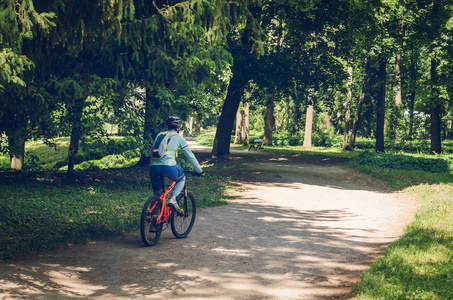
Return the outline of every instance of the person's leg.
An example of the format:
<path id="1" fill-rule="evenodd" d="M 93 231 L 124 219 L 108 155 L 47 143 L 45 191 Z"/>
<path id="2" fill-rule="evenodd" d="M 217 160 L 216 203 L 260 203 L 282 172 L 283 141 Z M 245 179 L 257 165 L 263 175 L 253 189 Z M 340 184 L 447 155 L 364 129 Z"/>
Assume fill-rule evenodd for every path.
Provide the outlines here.
<path id="1" fill-rule="evenodd" d="M 175 186 L 173 189 L 172 193 L 174 196 L 178 196 L 181 192 L 184 187 L 185 183 L 185 176 L 182 167 L 178 165 L 175 166 L 170 168 L 168 174 L 167 172 L 167 177 L 171 180 L 176 182 Z"/>
<path id="2" fill-rule="evenodd" d="M 182 167 L 178 165 L 175 165 L 167 175 L 168 178 L 176 182 L 174 189 L 173 187 L 172 195 L 168 203 L 170 207 L 172 207 L 178 211 L 178 212 L 182 212 L 178 205 L 176 199 L 176 198 L 180 193 L 184 187 L 185 181 L 185 176 Z"/>
<path id="3" fill-rule="evenodd" d="M 150 174 L 150 179 L 152 184 L 152 188 L 154 192 L 154 195 L 156 195 L 160 196 L 163 192 L 163 188 L 161 177 L 160 177 L 162 174 L 161 166 L 151 166 L 150 169 L 149 176 Z"/>

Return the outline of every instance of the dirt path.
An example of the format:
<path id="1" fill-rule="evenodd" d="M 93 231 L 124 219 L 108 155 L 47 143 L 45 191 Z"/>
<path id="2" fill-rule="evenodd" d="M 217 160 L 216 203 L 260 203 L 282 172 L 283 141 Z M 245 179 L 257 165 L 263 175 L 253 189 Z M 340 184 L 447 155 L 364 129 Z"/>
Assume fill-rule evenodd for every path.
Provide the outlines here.
<path id="1" fill-rule="evenodd" d="M 257 153 L 242 152 L 240 156 L 231 157 L 245 167 L 233 170 L 234 176 L 243 178 L 240 196 L 232 205 L 200 210 L 193 230 L 187 239 L 175 240 L 169 229 L 165 230 L 157 246 L 147 248 L 143 246 L 138 232 L 85 245 L 78 245 L 30 259 L 25 258 L 12 261 L 0 262 L 0 299 L 158 299 L 171 298 L 194 299 L 351 299 L 350 288 L 358 279 L 360 271 L 367 267 L 390 242 L 398 238 L 406 224 L 412 219 L 415 209 L 414 203 L 404 195 L 389 192 L 383 185 L 373 179 L 321 158 L 271 157 Z M 193 146 L 196 151 L 204 150 Z"/>

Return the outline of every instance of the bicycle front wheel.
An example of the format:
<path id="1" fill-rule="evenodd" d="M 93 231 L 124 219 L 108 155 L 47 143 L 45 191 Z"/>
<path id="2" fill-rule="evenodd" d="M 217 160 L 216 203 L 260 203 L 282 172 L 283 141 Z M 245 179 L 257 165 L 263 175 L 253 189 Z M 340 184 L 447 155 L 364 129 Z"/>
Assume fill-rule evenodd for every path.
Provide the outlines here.
<path id="1" fill-rule="evenodd" d="M 180 212 L 172 211 L 171 216 L 171 228 L 173 235 L 177 238 L 185 238 L 190 232 L 194 224 L 196 216 L 196 205 L 194 196 L 190 193 L 187 193 L 187 198 L 181 193 L 177 198 L 178 206 L 184 211 Z"/>
<path id="2" fill-rule="evenodd" d="M 151 196 L 145 203 L 142 211 L 140 228 L 141 236 L 143 241 L 146 246 L 151 246 L 155 245 L 158 241 L 160 237 L 162 230 L 163 224 L 157 222 L 162 206 L 161 202 L 158 196 Z"/>

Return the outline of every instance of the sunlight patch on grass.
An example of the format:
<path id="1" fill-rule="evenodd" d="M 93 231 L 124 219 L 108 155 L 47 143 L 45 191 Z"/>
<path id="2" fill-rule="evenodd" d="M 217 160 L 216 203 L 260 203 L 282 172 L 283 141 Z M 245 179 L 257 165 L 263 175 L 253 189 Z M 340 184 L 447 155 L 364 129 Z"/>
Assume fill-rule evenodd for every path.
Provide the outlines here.
<path id="1" fill-rule="evenodd" d="M 340 148 L 322 147 L 312 147 L 312 150 L 302 150 L 301 146 L 264 146 L 264 151 L 267 153 L 283 154 L 294 155 L 300 154 L 305 155 L 316 155 L 336 157 L 351 158 L 358 156 L 362 152 L 356 151 L 344 151 Z"/>

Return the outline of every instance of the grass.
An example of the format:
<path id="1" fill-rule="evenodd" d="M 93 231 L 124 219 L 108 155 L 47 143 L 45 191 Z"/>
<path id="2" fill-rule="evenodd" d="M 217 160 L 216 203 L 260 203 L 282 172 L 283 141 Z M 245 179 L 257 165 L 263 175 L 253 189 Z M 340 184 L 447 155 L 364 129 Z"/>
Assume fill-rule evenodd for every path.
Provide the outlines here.
<path id="1" fill-rule="evenodd" d="M 449 173 L 434 173 L 426 171 L 383 168 L 376 165 L 356 165 L 352 161 L 351 165 L 362 171 L 382 180 L 388 185 L 414 196 L 421 205 L 413 222 L 408 225 L 402 238 L 390 245 L 381 258 L 374 262 L 368 270 L 364 271 L 358 284 L 354 287 L 353 291 L 357 299 L 453 299 L 453 175 Z"/>
<path id="2" fill-rule="evenodd" d="M 51 147 L 44 144 L 41 140 L 33 141 L 28 141 L 26 144 L 25 165 L 29 167 L 32 162 L 32 158 L 34 157 L 39 166 L 44 169 L 51 169 L 56 162 L 64 160 L 68 156 L 69 144 L 70 142 L 68 137 L 63 137 L 61 138 L 57 138 L 52 142 L 55 143 L 55 147 Z"/>
<path id="3" fill-rule="evenodd" d="M 372 264 L 370 268 L 362 273 L 361 281 L 354 288 L 354 293 L 358 299 L 453 299 L 453 205 L 452 201 L 453 189 L 453 183 L 423 184 L 413 186 L 403 190 L 410 194 L 416 195 L 423 205 L 418 211 L 415 220 L 405 229 L 405 233 L 401 239 L 391 244 L 382 257 Z"/>
<path id="4" fill-rule="evenodd" d="M 361 153 L 359 152 L 342 151 L 340 148 L 318 147 L 312 147 L 312 150 L 302 150 L 301 146 L 264 146 L 266 153 L 281 154 L 291 154 L 295 155 L 299 154 L 306 155 L 317 155 L 334 157 L 351 158 L 358 156 Z"/>

